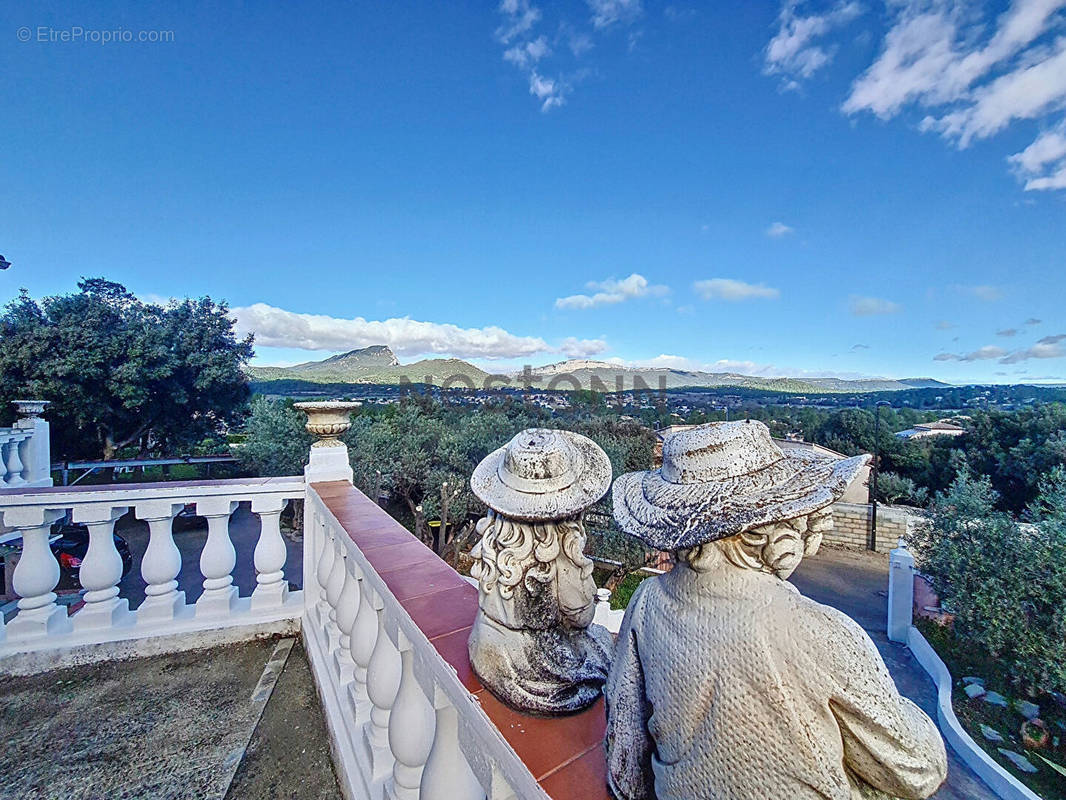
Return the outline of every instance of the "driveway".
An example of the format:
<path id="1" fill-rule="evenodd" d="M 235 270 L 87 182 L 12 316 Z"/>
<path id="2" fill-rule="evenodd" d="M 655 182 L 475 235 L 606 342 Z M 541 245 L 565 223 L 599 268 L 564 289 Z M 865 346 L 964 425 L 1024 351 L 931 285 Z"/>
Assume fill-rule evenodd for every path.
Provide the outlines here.
<path id="1" fill-rule="evenodd" d="M 937 719 L 935 686 L 905 646 L 890 642 L 887 638 L 887 611 L 888 557 L 880 554 L 823 547 L 817 556 L 804 559 L 790 579 L 804 595 L 848 614 L 865 629 L 879 650 L 900 692 L 918 705 L 933 719 Z M 948 748 L 949 772 L 947 782 L 934 796 L 938 800 L 996 800 L 996 795 L 968 769 L 952 749 Z"/>

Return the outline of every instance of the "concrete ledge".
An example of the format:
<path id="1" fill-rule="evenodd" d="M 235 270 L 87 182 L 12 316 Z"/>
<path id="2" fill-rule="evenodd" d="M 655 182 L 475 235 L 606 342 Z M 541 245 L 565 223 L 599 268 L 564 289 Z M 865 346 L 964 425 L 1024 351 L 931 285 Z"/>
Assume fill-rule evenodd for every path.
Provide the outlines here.
<path id="1" fill-rule="evenodd" d="M 199 649 L 278 635 L 294 635 L 299 632 L 303 601 L 302 592 L 291 592 L 287 603 L 282 607 L 268 611 L 240 614 L 212 621 L 197 618 L 190 612 L 180 618 L 166 623 L 140 629 L 135 625 L 107 630 L 41 638 L 37 641 L 19 641 L 0 644 L 0 675 L 27 675 L 58 668 Z M 249 598 L 241 598 L 240 603 L 247 604 Z"/>
<path id="2" fill-rule="evenodd" d="M 1008 772 L 971 738 L 959 722 L 952 706 L 952 677 L 947 667 L 918 629 L 912 626 L 908 632 L 907 646 L 937 687 L 937 709 L 939 726 L 946 741 L 969 768 L 1003 800 L 1043 800 L 1036 794 Z"/>

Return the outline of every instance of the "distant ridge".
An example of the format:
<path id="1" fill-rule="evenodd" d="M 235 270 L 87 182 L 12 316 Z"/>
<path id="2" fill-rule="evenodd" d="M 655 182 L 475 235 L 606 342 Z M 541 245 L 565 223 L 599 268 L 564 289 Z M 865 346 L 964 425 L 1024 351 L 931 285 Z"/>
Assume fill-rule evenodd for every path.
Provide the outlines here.
<path id="1" fill-rule="evenodd" d="M 662 368 L 631 367 L 603 361 L 576 359 L 530 368 L 534 388 L 553 388 L 561 390 L 590 389 L 613 391 L 637 388 L 668 389 L 734 387 L 794 393 L 857 393 L 948 386 L 931 378 L 918 378 L 902 380 L 874 379 L 849 380 L 834 378 L 771 378 L 724 372 L 718 373 Z M 404 382 L 479 388 L 484 386 L 489 373 L 461 359 L 426 359 L 403 365 L 387 345 L 375 345 L 312 362 L 286 367 L 248 367 L 248 372 L 252 380 L 263 382 L 290 380 L 327 384 L 398 384 Z M 521 373 L 512 373 L 510 386 L 522 386 Z"/>

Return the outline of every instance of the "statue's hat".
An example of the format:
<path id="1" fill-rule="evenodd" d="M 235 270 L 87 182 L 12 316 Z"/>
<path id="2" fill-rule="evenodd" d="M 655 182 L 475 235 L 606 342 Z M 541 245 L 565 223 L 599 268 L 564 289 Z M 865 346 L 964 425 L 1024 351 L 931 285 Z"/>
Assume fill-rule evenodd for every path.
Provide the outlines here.
<path id="1" fill-rule="evenodd" d="M 477 465 L 471 478 L 471 487 L 475 495 L 495 511 L 517 519 L 532 521 L 564 518 L 576 515 L 602 498 L 609 488 L 612 474 L 610 461 L 602 449 L 591 439 L 569 431 L 545 429 L 527 429 L 515 436 L 507 445 L 492 452 Z"/>
<path id="2" fill-rule="evenodd" d="M 767 427 L 761 422 L 749 420 L 706 424 L 668 436 L 663 445 L 663 463 L 661 469 L 624 474 L 613 485 L 613 514 L 620 527 L 655 549 L 676 550 L 732 536 L 771 523 L 787 520 L 813 513 L 835 502 L 868 461 L 869 455 L 846 458 L 820 453 L 808 448 L 783 450 L 773 440 Z"/>

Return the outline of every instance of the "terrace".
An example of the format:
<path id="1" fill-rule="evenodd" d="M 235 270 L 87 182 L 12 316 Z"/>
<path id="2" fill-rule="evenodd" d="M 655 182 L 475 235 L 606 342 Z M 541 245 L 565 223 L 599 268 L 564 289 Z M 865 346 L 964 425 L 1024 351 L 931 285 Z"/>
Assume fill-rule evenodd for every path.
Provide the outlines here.
<path id="1" fill-rule="evenodd" d="M 0 509 L 7 539 L 24 543 L 11 581 L 19 598 L 17 612 L 0 623 L 0 672 L 4 677 L 4 796 L 314 797 L 401 798 L 606 798 L 603 701 L 575 716 L 547 719 L 512 711 L 486 690 L 471 670 L 466 645 L 478 606 L 478 589 L 353 486 L 345 448 L 321 428 L 304 476 L 55 488 L 19 461 L 33 462 L 32 435 L 7 461 L 7 488 L 0 490 Z M 67 517 L 88 527 L 91 543 L 81 566 L 82 597 L 68 608 L 54 593 L 61 573 L 48 542 L 53 521 Z M 148 529 L 136 550 L 138 580 L 124 577 L 113 534 L 116 525 Z M 953 759 L 951 779 L 938 797 L 990 797 L 963 765 Z M 915 695 L 933 703 L 931 688 L 901 650 L 889 662 L 898 683 L 913 679 Z M 282 535 L 280 516 L 291 501 L 303 501 L 303 541 Z M 190 504 L 206 521 L 206 538 L 175 534 L 174 521 Z M 38 449 L 47 435 L 47 423 L 33 416 Z M 609 617 L 604 601 L 596 619 Z"/>
<path id="2" fill-rule="evenodd" d="M 4 704 L 8 741 L 7 788 L 19 796 L 96 797 L 121 789 L 129 796 L 247 796 L 248 786 L 260 786 L 265 796 L 320 796 L 414 798 L 605 797 L 602 705 L 564 719 L 540 719 L 513 712 L 487 693 L 470 669 L 465 642 L 478 605 L 476 588 L 350 484 L 346 455 L 329 446 L 313 448 L 306 476 L 78 487 L 25 486 L 9 455 L 7 488 L 0 491 L 5 538 L 24 543 L 11 581 L 19 598 L 17 612 L 0 627 L 0 669 L 7 687 Z M 59 565 L 48 544 L 52 523 L 66 516 L 89 529 L 90 543 L 79 573 L 85 594 L 70 608 L 56 600 Z M 139 565 L 145 598 L 134 609 L 122 590 L 122 564 L 113 539 L 116 521 L 132 519 L 148 524 L 148 541 Z M 305 663 L 325 723 L 305 721 L 306 737 L 294 740 L 283 721 L 300 710 L 276 708 L 285 696 L 301 693 L 298 674 Z M 291 500 L 303 500 L 302 588 L 293 590 L 284 575 L 290 549 L 280 529 L 281 512 Z M 174 520 L 190 503 L 208 525 L 194 582 L 175 539 Z M 298 781 L 327 739 L 338 787 Z M 260 522 L 254 550 L 234 546 L 232 521 L 242 507 Z M 269 780 L 248 763 L 248 752 L 279 747 L 285 736 L 301 752 L 279 750 Z M 233 575 L 254 575 L 253 586 L 239 586 Z"/>

